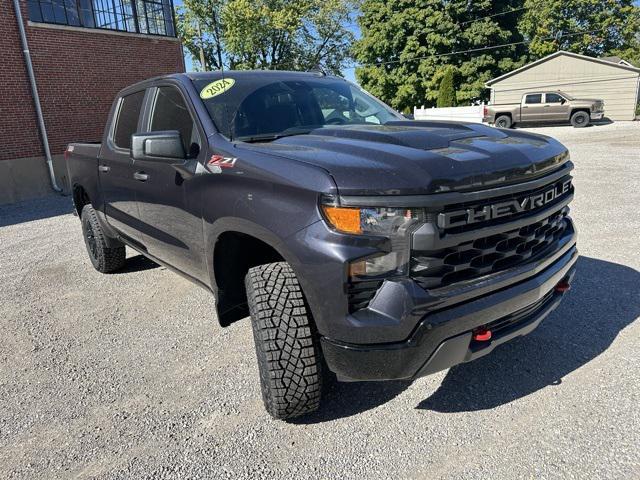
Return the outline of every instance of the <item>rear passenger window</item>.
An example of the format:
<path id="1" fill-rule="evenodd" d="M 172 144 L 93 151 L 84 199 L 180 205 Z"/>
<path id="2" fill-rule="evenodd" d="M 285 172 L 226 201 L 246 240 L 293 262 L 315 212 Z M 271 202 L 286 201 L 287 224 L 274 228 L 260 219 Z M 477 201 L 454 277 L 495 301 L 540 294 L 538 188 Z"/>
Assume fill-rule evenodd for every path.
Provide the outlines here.
<path id="1" fill-rule="evenodd" d="M 152 114 L 150 130 L 155 131 L 176 130 L 180 132 L 185 151 L 191 159 L 197 157 L 200 149 L 198 135 L 194 120 L 191 116 L 182 96 L 176 88 L 172 87 L 159 87 Z"/>
<path id="2" fill-rule="evenodd" d="M 526 95 L 525 102 L 527 104 L 541 104 L 542 102 L 542 94 L 529 94 L 531 95 Z"/>
<path id="3" fill-rule="evenodd" d="M 136 133 L 139 115 L 142 107 L 145 92 L 144 90 L 123 97 L 121 103 L 114 132 L 114 142 L 117 147 L 127 149 L 131 149 L 131 138 L 132 134 Z"/>

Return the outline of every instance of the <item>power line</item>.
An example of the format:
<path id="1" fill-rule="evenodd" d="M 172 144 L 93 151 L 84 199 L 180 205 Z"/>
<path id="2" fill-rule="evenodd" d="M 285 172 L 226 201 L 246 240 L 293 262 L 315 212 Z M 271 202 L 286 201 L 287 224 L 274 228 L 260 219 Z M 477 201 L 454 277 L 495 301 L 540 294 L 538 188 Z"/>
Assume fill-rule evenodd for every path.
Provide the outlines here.
<path id="1" fill-rule="evenodd" d="M 405 63 L 414 61 L 453 55 L 467 53 L 473 53 L 491 50 L 499 48 L 532 43 L 533 40 L 526 40 L 524 41 L 514 42 L 491 46 L 480 47 L 472 49 L 449 52 L 416 57 L 400 60 L 394 60 L 381 62 L 363 63 L 354 63 L 353 67 L 380 66 L 401 63 Z M 536 41 L 555 40 L 562 38 L 585 34 L 591 34 L 600 32 L 606 30 L 607 27 L 589 31 L 582 31 L 535 39 Z"/>
<path id="2" fill-rule="evenodd" d="M 522 7 L 518 8 L 494 14 L 463 22 L 459 23 L 460 26 L 475 22 L 489 18 L 492 18 L 498 16 L 509 14 L 511 13 L 529 9 L 529 7 Z"/>

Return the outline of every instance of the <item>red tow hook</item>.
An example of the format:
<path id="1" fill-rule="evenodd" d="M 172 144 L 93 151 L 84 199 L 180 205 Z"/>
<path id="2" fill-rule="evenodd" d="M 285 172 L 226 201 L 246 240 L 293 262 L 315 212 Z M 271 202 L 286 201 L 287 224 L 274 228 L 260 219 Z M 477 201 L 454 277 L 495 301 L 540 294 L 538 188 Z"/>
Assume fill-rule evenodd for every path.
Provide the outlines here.
<path id="1" fill-rule="evenodd" d="M 564 293 L 570 290 L 571 286 L 567 280 L 561 280 L 554 288 L 555 291 L 559 293 Z"/>
<path id="2" fill-rule="evenodd" d="M 489 341 L 492 337 L 492 332 L 484 327 L 479 327 L 473 331 L 473 335 L 472 336 L 473 340 L 482 342 L 487 341 Z"/>

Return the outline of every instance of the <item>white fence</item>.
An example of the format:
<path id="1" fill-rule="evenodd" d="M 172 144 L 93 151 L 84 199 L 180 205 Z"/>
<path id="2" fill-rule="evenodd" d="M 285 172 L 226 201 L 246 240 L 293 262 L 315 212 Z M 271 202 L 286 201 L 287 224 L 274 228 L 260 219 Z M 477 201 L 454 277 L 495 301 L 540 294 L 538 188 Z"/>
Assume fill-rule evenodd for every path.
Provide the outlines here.
<path id="1" fill-rule="evenodd" d="M 479 105 L 460 107 L 436 108 L 414 108 L 414 116 L 416 120 L 444 120 L 463 121 L 481 123 L 484 115 L 484 105 Z"/>

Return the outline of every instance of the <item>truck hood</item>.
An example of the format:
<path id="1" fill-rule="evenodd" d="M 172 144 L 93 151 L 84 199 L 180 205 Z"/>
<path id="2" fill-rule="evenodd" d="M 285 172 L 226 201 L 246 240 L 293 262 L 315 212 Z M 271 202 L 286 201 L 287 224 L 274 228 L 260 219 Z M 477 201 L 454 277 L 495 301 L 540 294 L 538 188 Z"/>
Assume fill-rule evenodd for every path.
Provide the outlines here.
<path id="1" fill-rule="evenodd" d="M 398 121 L 380 125 L 330 126 L 314 130 L 308 134 L 282 138 L 269 143 L 236 144 L 240 149 L 250 149 L 307 163 L 325 169 L 334 179 L 341 195 L 407 195 L 483 189 L 495 186 L 522 182 L 551 172 L 569 159 L 565 147 L 552 138 L 520 131 L 507 132 L 480 124 L 448 122 Z"/>
<path id="2" fill-rule="evenodd" d="M 572 106 L 577 106 L 577 104 L 585 105 L 589 105 L 596 104 L 604 103 L 602 99 L 586 99 L 581 98 L 577 99 L 574 99 L 570 102 Z"/>

